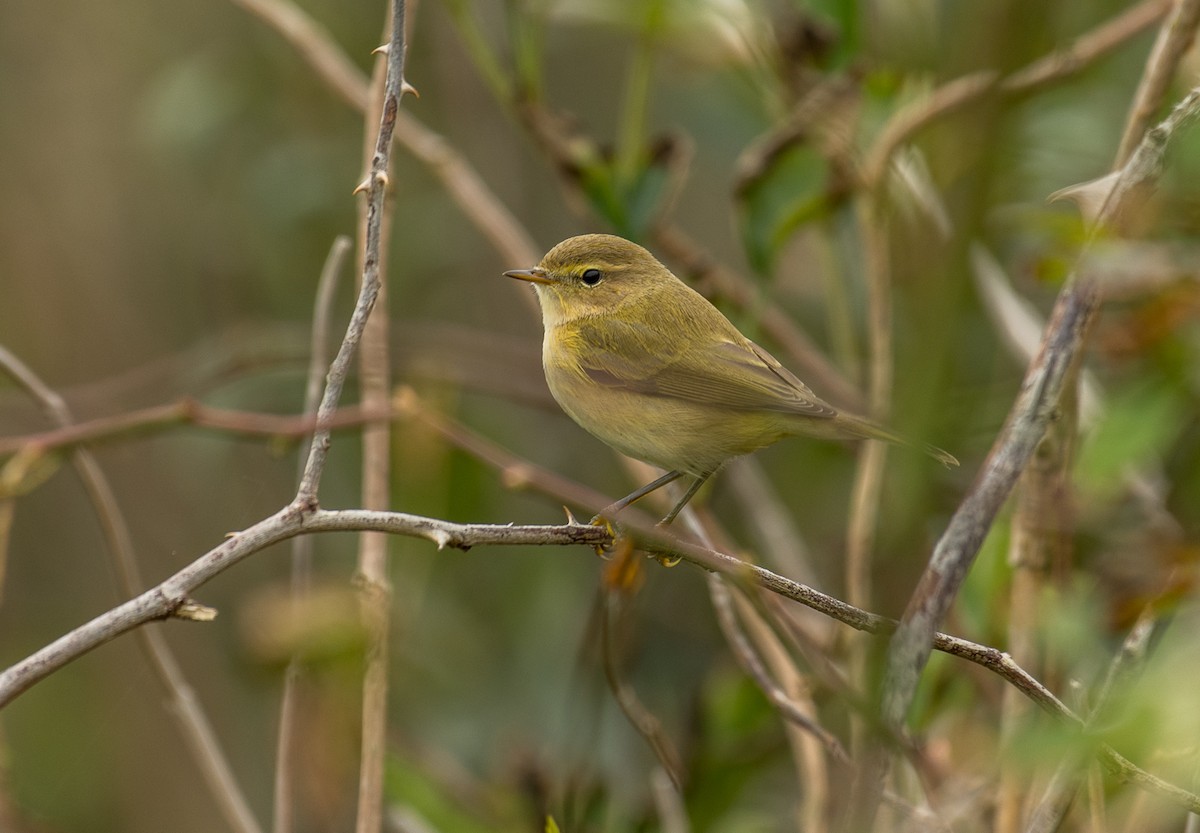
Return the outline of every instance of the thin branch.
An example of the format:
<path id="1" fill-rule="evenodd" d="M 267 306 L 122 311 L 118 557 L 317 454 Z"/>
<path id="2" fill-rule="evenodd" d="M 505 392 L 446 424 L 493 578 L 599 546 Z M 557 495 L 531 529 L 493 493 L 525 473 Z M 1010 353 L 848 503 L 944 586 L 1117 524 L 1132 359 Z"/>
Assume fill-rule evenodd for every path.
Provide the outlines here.
<path id="1" fill-rule="evenodd" d="M 155 432 L 183 425 L 187 425 L 246 437 L 300 439 L 310 436 L 319 422 L 313 415 L 283 415 L 219 408 L 203 405 L 188 397 L 178 401 L 74 424 L 49 431 L 0 438 L 0 455 L 13 454 L 24 450 L 44 454 L 73 449 L 77 446 L 112 441 L 128 435 Z M 394 416 L 389 409 L 370 411 L 357 405 L 333 411 L 322 423 L 328 429 L 343 429 Z"/>
<path id="2" fill-rule="evenodd" d="M 984 70 L 946 82 L 921 99 L 897 111 L 884 127 L 868 152 L 863 165 L 863 182 L 869 190 L 883 182 L 895 152 L 918 132 L 933 122 L 978 100 L 994 89 L 1008 96 L 1024 95 L 1077 73 L 1149 27 L 1167 12 L 1166 0 L 1146 0 L 1077 39 L 1067 49 L 1054 52 L 1005 77 L 992 70 Z"/>
<path id="3" fill-rule="evenodd" d="M 392 591 L 387 568 L 387 536 L 376 532 L 363 532 L 359 537 L 355 577 L 365 638 L 360 736 L 360 759 L 355 830 L 359 833 L 378 833 L 382 826 L 384 765 L 386 756 L 389 649 Z M 385 19 L 386 51 L 376 65 L 365 115 L 364 158 L 370 176 L 378 172 L 385 177 L 381 202 L 360 204 L 359 219 L 360 268 L 364 281 L 372 258 L 379 285 L 378 296 L 385 308 L 388 293 L 387 268 L 389 248 L 382 243 L 391 238 L 394 200 L 388 197 L 389 162 L 378 154 L 390 151 L 391 137 L 384 137 L 389 106 L 396 111 L 405 83 L 403 75 L 406 40 L 404 0 L 393 0 Z M 387 315 L 371 317 L 364 329 L 360 355 L 360 400 L 366 408 L 385 408 L 388 402 L 391 379 Z M 391 425 L 385 420 L 364 425 L 362 432 L 362 506 L 369 510 L 385 510 L 390 503 Z M 376 134 L 372 124 L 380 111 L 385 114 Z"/>
<path id="4" fill-rule="evenodd" d="M 1155 615 L 1147 608 L 1131 630 L 1109 665 L 1108 671 L 1082 729 L 1081 748 L 1072 750 L 1058 766 L 1026 829 L 1027 833 L 1054 833 L 1064 820 L 1085 775 L 1087 763 L 1094 753 L 1094 741 L 1086 734 L 1111 715 L 1113 695 L 1144 663 L 1154 629 Z"/>
<path id="5" fill-rule="evenodd" d="M 894 370 L 892 350 L 893 314 L 888 228 L 883 202 L 885 197 L 881 188 L 862 191 L 857 201 L 857 217 L 863 246 L 868 305 L 866 327 L 869 345 L 868 362 L 868 404 L 870 417 L 885 422 L 890 408 Z M 848 602 L 864 608 L 872 606 L 871 577 L 871 555 L 874 547 L 888 446 L 882 442 L 866 442 L 859 449 L 847 527 L 845 578 Z M 851 643 L 852 681 L 866 691 L 867 672 L 865 643 Z M 856 723 L 856 733 L 862 730 L 861 723 Z"/>
<path id="6" fill-rule="evenodd" d="M 507 264 L 532 265 L 540 258 L 540 251 L 529 233 L 471 165 L 446 139 L 402 110 L 396 116 L 394 139 L 430 169 L 462 212 L 490 242 Z M 233 0 L 273 29 L 295 48 L 323 82 L 351 108 L 361 112 L 366 110 L 368 99 L 368 80 L 332 38 L 328 31 L 297 6 L 286 0 Z M 521 297 L 533 301 L 529 293 L 521 293 Z"/>
<path id="7" fill-rule="evenodd" d="M 1075 39 L 1068 47 L 1050 54 L 1005 77 L 999 84 L 1000 92 L 1007 95 L 1027 95 L 1053 83 L 1079 73 L 1101 58 L 1123 45 L 1165 17 L 1170 9 L 1172 0 L 1143 0 Z"/>
<path id="8" fill-rule="evenodd" d="M 1200 23 L 1200 2 L 1196 0 L 1175 0 L 1170 16 L 1160 29 L 1134 99 L 1113 167 L 1119 168 L 1126 164 L 1165 102 L 1170 85 L 1184 56 L 1194 40 L 1197 28 Z"/>
<path id="9" fill-rule="evenodd" d="M 576 522 L 557 526 L 524 526 L 456 523 L 402 513 L 361 510 L 316 510 L 306 513 L 295 502 L 229 538 L 164 581 L 132 599 L 96 617 L 0 673 L 0 708 L 53 672 L 100 645 L 146 623 L 175 616 L 187 619 L 192 592 L 225 570 L 265 548 L 298 535 L 320 532 L 358 532 L 370 530 L 426 539 L 443 548 L 469 549 L 481 545 L 555 545 L 580 544 L 592 547 L 611 545 L 613 536 L 604 528 Z"/>
<path id="10" fill-rule="evenodd" d="M 524 526 L 456 523 L 402 513 L 359 510 L 318 510 L 305 514 L 290 506 L 236 534 L 158 585 L 87 622 L 0 673 L 0 709 L 41 680 L 92 649 L 150 621 L 186 614 L 192 602 L 189 594 L 215 576 L 261 550 L 300 534 L 374 530 L 430 540 L 441 548 L 467 549 L 484 545 L 539 546 L 585 545 L 591 548 L 613 546 L 613 535 L 605 528 L 576 522 L 555 526 Z M 856 629 L 880 635 L 892 634 L 898 622 L 854 607 L 814 589 L 727 554 L 671 538 L 658 529 L 637 530 L 639 547 L 681 558 L 704 569 L 721 573 L 738 582 L 749 582 L 829 616 Z M 933 648 L 985 667 L 1019 689 L 1048 713 L 1070 724 L 1082 725 L 1082 720 L 1047 689 L 1002 651 L 938 632 L 933 637 Z M 1121 779 L 1141 787 L 1193 812 L 1200 812 L 1200 796 L 1174 786 L 1137 767 L 1106 745 L 1099 750 L 1102 762 Z"/>
<path id="11" fill-rule="evenodd" d="M 921 99 L 897 111 L 879 135 L 874 148 L 869 152 L 863 180 L 868 185 L 879 182 L 896 150 L 928 124 L 971 103 L 993 90 L 1006 97 L 1024 96 L 1080 73 L 1163 18 L 1171 7 L 1171 0 L 1143 0 L 1073 40 L 1069 45 L 1046 55 L 1003 78 L 990 71 L 974 73 L 946 82 Z M 770 172 L 772 163 L 791 145 L 814 138 L 818 138 L 818 146 L 827 145 L 825 152 L 835 169 L 848 167 L 848 142 L 839 135 L 829 139 L 819 134 L 829 131 L 822 122 L 849 92 L 846 79 L 835 79 L 799 103 L 789 118 L 753 142 L 739 158 L 736 192 L 744 193 Z"/>
<path id="12" fill-rule="evenodd" d="M 600 629 L 603 670 L 611 692 L 619 707 L 629 722 L 649 746 L 676 791 L 682 791 L 684 772 L 682 760 L 658 718 L 643 704 L 636 691 L 622 676 L 617 655 L 614 632 L 620 620 L 623 598 L 619 590 L 606 587 L 601 602 L 601 616 Z"/>
<path id="13" fill-rule="evenodd" d="M 737 583 L 749 583 L 811 608 L 858 630 L 882 636 L 892 635 L 900 625 L 897 621 L 862 610 L 812 588 L 727 554 L 665 536 L 661 530 L 637 529 L 635 535 L 638 545 L 649 551 L 679 557 L 706 570 L 722 573 Z M 1069 725 L 1082 726 L 1083 720 L 1034 677 L 1019 666 L 1008 654 L 997 649 L 939 632 L 932 636 L 932 648 L 982 666 L 1013 685 L 1047 713 Z M 1177 805 L 1195 812 L 1200 811 L 1200 796 L 1177 787 L 1150 774 L 1130 762 L 1109 746 L 1103 745 L 1099 752 L 1102 763 L 1121 780 L 1141 787 Z"/>
<path id="14" fill-rule="evenodd" d="M 722 631 L 739 665 L 747 675 L 752 678 L 770 702 L 787 721 L 815 738 L 826 751 L 839 761 L 848 762 L 849 755 L 836 736 L 820 725 L 774 681 L 741 627 L 728 586 L 718 578 L 718 574 L 711 572 L 709 584 L 710 597 Z"/>
<path id="15" fill-rule="evenodd" d="M 297 651 L 290 659 L 284 674 L 283 692 L 281 696 L 273 797 L 273 833 L 291 833 L 294 827 L 293 819 L 299 727 L 297 707 L 304 665 Z M 314 309 L 309 362 L 304 401 L 304 415 L 314 418 L 320 400 L 322 377 L 329 360 L 327 355 L 333 304 L 339 279 L 352 244 L 347 236 L 338 236 L 332 245 L 319 278 Z M 293 538 L 291 577 L 293 605 L 302 605 L 311 584 L 312 538 L 308 536 Z M 298 463 L 297 484 L 303 475 L 303 460 L 306 454 L 302 454 Z"/>
<path id="16" fill-rule="evenodd" d="M 400 8 L 394 15 L 399 17 L 399 23 L 393 23 L 393 35 L 388 53 L 388 72 L 377 140 L 367 177 L 356 189 L 365 193 L 367 207 L 365 249 L 360 295 L 345 336 L 330 369 L 322 401 L 318 409 L 318 428 L 313 437 L 308 460 L 297 497 L 297 505 L 317 506 L 317 492 L 330 445 L 328 422 L 336 409 L 354 355 L 380 290 L 380 257 L 384 203 L 388 184 L 391 143 L 401 96 L 406 91 L 403 76 L 403 0 L 393 0 Z"/>
<path id="17" fill-rule="evenodd" d="M 159 628 L 143 628 L 138 630 L 138 640 L 144 656 L 171 702 L 168 712 L 175 720 L 224 818 L 232 829 L 241 833 L 258 833 L 261 829 L 235 777 L 208 718 Z M 133 596 L 142 585 L 131 535 L 113 489 L 94 455 L 88 449 L 78 448 L 72 452 L 72 462 L 96 512 L 110 556 L 116 566 L 119 586 L 126 596 Z M 18 358 L 0 345 L 0 366 L 34 398 L 53 421 L 64 427 L 71 425 L 73 417 L 64 400 Z"/>
<path id="18" fill-rule="evenodd" d="M 930 652 L 931 637 L 950 606 L 995 517 L 1053 417 L 1064 386 L 1078 360 L 1090 324 L 1100 300 L 1095 283 L 1077 271 L 1072 274 L 1057 299 L 1038 357 L 1031 364 L 1004 430 L 995 442 L 979 480 L 961 503 L 937 545 L 890 646 L 884 684 L 882 715 L 885 726 L 897 731 L 902 726 Z M 1112 185 L 1096 227 L 1119 230 L 1136 198 L 1156 182 L 1168 142 L 1184 123 L 1200 112 L 1200 86 L 1192 91 L 1159 126 L 1150 131 Z M 863 776 L 877 781 L 876 788 L 881 788 L 885 762 Z"/>
<path id="19" fill-rule="evenodd" d="M 627 529 L 637 537 L 638 544 L 648 550 L 682 558 L 701 568 L 730 576 L 736 580 L 751 583 L 853 628 L 879 636 L 890 636 L 898 625 L 896 621 L 867 612 L 791 579 L 723 553 L 671 538 L 653 526 L 653 519 L 626 510 L 622 517 Z M 933 638 L 933 648 L 976 664 L 998 675 L 1049 714 L 1068 723 L 1080 724 L 1081 720 L 1043 685 L 1000 650 L 936 632 Z M 461 426 L 450 426 L 443 421 L 440 428 L 446 438 L 482 461 L 505 472 L 519 472 L 520 485 L 533 484 L 544 493 L 561 498 L 583 488 L 568 481 L 568 492 L 556 492 L 563 478 L 551 472 L 546 472 L 487 441 L 469 434 L 463 437 Z M 1150 776 L 1105 745 L 1099 752 L 1107 767 L 1125 781 L 1138 785 L 1180 806 L 1200 809 L 1200 797 Z M 576 499 L 579 505 L 597 509 L 607 504 L 609 498 L 593 495 L 587 499 Z"/>

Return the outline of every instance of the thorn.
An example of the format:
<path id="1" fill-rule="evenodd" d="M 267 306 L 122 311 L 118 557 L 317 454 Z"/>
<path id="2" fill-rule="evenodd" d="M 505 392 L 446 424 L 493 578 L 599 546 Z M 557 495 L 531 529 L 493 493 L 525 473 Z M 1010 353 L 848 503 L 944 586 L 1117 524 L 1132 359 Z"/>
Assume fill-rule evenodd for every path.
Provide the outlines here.
<path id="1" fill-rule="evenodd" d="M 431 531 L 431 538 L 436 543 L 438 550 L 443 550 L 452 543 L 452 539 L 449 533 L 440 528 L 436 528 Z"/>
<path id="2" fill-rule="evenodd" d="M 401 97 L 406 94 L 410 94 L 420 100 L 420 92 L 406 80 L 402 80 L 401 85 Z"/>
<path id="3" fill-rule="evenodd" d="M 1069 186 L 1056 191 L 1047 198 L 1048 203 L 1066 200 L 1074 202 L 1086 222 L 1091 224 L 1098 218 L 1110 194 L 1120 177 L 1121 171 L 1119 170 L 1099 178 Z"/>
<path id="4" fill-rule="evenodd" d="M 182 604 L 174 611 L 172 615 L 177 618 L 193 621 L 202 622 L 208 622 L 212 621 L 217 617 L 218 613 L 217 609 L 199 603 L 189 599 Z"/>
<path id="5" fill-rule="evenodd" d="M 371 54 L 376 55 L 382 54 L 383 55 L 387 55 L 390 51 L 390 43 L 386 43 L 379 46 L 372 50 Z"/>
<path id="6" fill-rule="evenodd" d="M 355 195 L 362 193 L 367 193 L 371 190 L 372 184 L 372 178 L 384 188 L 386 189 L 390 182 L 388 174 L 382 170 L 371 175 L 370 174 L 356 186 L 352 193 Z"/>
<path id="7" fill-rule="evenodd" d="M 233 539 L 242 533 L 239 531 L 231 531 L 224 534 L 224 538 L 227 540 Z"/>
<path id="8" fill-rule="evenodd" d="M 568 526 L 572 526 L 581 525 L 577 518 L 575 517 L 570 509 L 564 505 L 562 508 L 566 516 Z"/>

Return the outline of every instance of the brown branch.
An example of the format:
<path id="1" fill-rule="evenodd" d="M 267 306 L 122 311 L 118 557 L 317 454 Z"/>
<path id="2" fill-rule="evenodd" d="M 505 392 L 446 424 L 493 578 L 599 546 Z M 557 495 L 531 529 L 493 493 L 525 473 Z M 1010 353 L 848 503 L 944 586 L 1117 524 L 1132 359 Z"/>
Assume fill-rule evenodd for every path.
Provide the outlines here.
<path id="1" fill-rule="evenodd" d="M 663 728 L 661 722 L 643 703 L 635 690 L 622 675 L 617 655 L 614 631 L 619 623 L 623 606 L 623 597 L 619 590 L 605 587 L 601 605 L 600 635 L 603 670 L 611 693 L 628 721 L 647 743 L 677 792 L 682 792 L 684 780 L 684 770 L 682 761 L 669 736 Z"/>
<path id="2" fill-rule="evenodd" d="M 174 719 L 216 803 L 229 826 L 240 833 L 258 833 L 261 829 L 237 781 L 209 720 L 160 630 L 154 627 L 138 629 L 139 647 L 172 705 L 166 710 Z M 72 451 L 72 463 L 87 493 L 99 521 L 109 554 L 115 564 L 120 590 L 131 597 L 143 586 L 129 528 L 112 487 L 94 455 L 87 449 L 77 448 Z M 50 418 L 61 426 L 70 427 L 73 417 L 64 400 L 41 380 L 31 369 L 5 348 L 0 347 L 0 367 L 35 399 Z"/>
<path id="3" fill-rule="evenodd" d="M 519 222 L 466 159 L 446 139 L 402 110 L 396 116 L 393 138 L 424 163 L 439 180 L 457 206 L 495 248 L 504 262 L 514 265 L 533 265 L 541 253 L 527 229 Z M 273 29 L 291 45 L 333 92 L 352 108 L 361 112 L 366 111 L 368 100 L 368 80 L 341 49 L 328 32 L 297 6 L 286 0 L 232 0 Z M 532 301 L 529 293 L 521 293 L 522 297 Z"/>
<path id="4" fill-rule="evenodd" d="M 177 616 L 191 602 L 190 594 L 213 577 L 263 549 L 297 535 L 321 532 L 374 530 L 427 539 L 440 546 L 462 549 L 487 545 L 559 546 L 579 543 L 592 548 L 612 546 L 614 538 L 606 528 L 574 522 L 558 526 L 532 526 L 461 524 L 401 513 L 319 509 L 306 514 L 293 504 L 230 538 L 155 587 L 80 626 L 0 673 L 0 708 L 61 667 L 111 639 L 151 621 Z M 659 529 L 638 530 L 636 539 L 645 549 L 679 557 L 707 570 L 719 572 L 738 582 L 748 582 L 811 608 L 856 629 L 880 635 L 892 634 L 898 622 L 854 607 L 814 589 L 737 558 L 667 536 Z M 983 666 L 1019 689 L 1052 716 L 1079 726 L 1083 720 L 1002 651 L 938 632 L 933 636 L 933 648 Z M 1117 776 L 1192 811 L 1200 813 L 1200 796 L 1184 791 L 1138 768 L 1106 745 L 1099 752 L 1102 760 Z"/>
<path id="5" fill-rule="evenodd" d="M 732 597 L 726 584 L 716 580 L 717 574 L 713 573 L 709 585 L 710 598 L 717 613 L 718 623 L 739 664 L 745 673 L 754 680 L 769 701 L 787 721 L 812 736 L 837 760 L 845 762 L 850 758 L 837 737 L 820 725 L 774 681 L 740 625 Z"/>
<path id="6" fill-rule="evenodd" d="M 359 833 L 377 833 L 382 829 L 384 768 L 386 751 L 389 636 L 392 592 L 387 572 L 387 537 L 374 531 L 360 534 L 357 568 L 360 613 L 363 620 L 366 643 L 362 693 L 360 763 L 355 830 Z M 386 47 L 382 48 L 383 59 L 377 61 L 367 106 L 364 155 L 368 174 L 361 189 L 368 197 L 360 206 L 359 221 L 360 264 L 363 288 L 374 281 L 378 298 L 387 300 L 386 268 L 394 202 L 389 198 L 393 134 L 402 97 L 409 87 L 404 77 L 406 50 L 406 0 L 391 0 L 385 19 Z M 388 352 L 388 322 L 386 314 L 367 320 L 363 331 L 360 358 L 362 401 L 365 407 L 385 408 L 388 402 L 391 370 Z M 362 501 L 366 510 L 382 510 L 390 504 L 390 469 L 391 425 L 382 419 L 363 428 Z"/>
<path id="7" fill-rule="evenodd" d="M 1155 628 L 1155 616 L 1148 607 L 1128 634 L 1122 645 L 1110 663 L 1105 679 L 1096 696 L 1083 728 L 1080 747 L 1069 751 L 1056 769 L 1026 828 L 1029 833 L 1053 833 L 1058 830 L 1072 803 L 1082 781 L 1088 761 L 1094 756 L 1094 742 L 1086 733 L 1111 718 L 1113 694 L 1143 666 Z"/>
<path id="8" fill-rule="evenodd" d="M 894 153 L 918 132 L 933 122 L 978 100 L 993 90 L 1008 96 L 1027 95 L 1043 87 L 1076 74 L 1141 32 L 1161 18 L 1167 11 L 1166 0 L 1146 0 L 1077 39 L 1067 49 L 1054 52 L 1005 77 L 992 70 L 979 71 L 942 84 L 927 96 L 897 111 L 887 122 L 865 157 L 862 178 L 866 188 L 871 189 L 882 183 L 889 170 Z"/>
<path id="9" fill-rule="evenodd" d="M 870 613 L 805 585 L 724 553 L 672 538 L 653 526 L 654 519 L 625 510 L 622 519 L 639 544 L 647 550 L 680 557 L 701 568 L 729 576 L 739 582 L 748 582 L 857 630 L 880 636 L 890 636 L 898 625 L 897 621 Z M 1070 724 L 1081 724 L 1082 720 L 1041 683 L 1000 650 L 937 632 L 933 637 L 933 648 L 976 664 L 998 675 L 1049 714 Z M 547 494 L 558 497 L 590 491 L 568 481 L 568 492 L 555 491 L 562 478 L 539 468 L 427 411 L 424 417 L 450 441 L 482 461 L 505 472 L 520 472 L 516 486 L 532 485 Z M 1139 786 L 1185 808 L 1200 808 L 1200 797 L 1149 775 L 1105 745 L 1100 751 L 1102 762 L 1122 780 Z M 603 508 L 610 500 L 593 492 L 589 498 L 573 501 L 590 508 Z"/>
<path id="10" fill-rule="evenodd" d="M 1027 95 L 1053 83 L 1079 73 L 1101 58 L 1123 45 L 1165 17 L 1170 9 L 1172 0 L 1142 0 L 1109 20 L 1077 38 L 1065 49 L 1056 51 L 1005 77 L 999 84 L 999 91 L 1006 95 Z"/>
<path id="11" fill-rule="evenodd" d="M 218 408 L 202 405 L 189 397 L 175 402 L 73 424 L 53 430 L 0 438 L 0 456 L 21 452 L 46 454 L 70 450 L 78 446 L 111 441 L 130 435 L 153 432 L 186 425 L 252 438 L 272 438 L 301 439 L 313 433 L 319 423 L 315 416 L 283 415 Z M 394 416 L 388 408 L 372 411 L 359 406 L 351 406 L 334 411 L 322 424 L 330 430 L 354 427 Z"/>
<path id="12" fill-rule="evenodd" d="M 1170 16 L 1160 29 L 1134 99 L 1113 167 L 1120 168 L 1127 162 L 1165 102 L 1167 93 L 1181 61 L 1193 42 L 1200 19 L 1200 3 L 1196 0 L 1175 0 Z"/>
<path id="13" fill-rule="evenodd" d="M 593 547 L 611 544 L 613 536 L 601 527 L 577 523 L 555 526 L 526 526 L 455 523 L 402 513 L 359 510 L 324 510 L 302 511 L 306 505 L 299 500 L 229 538 L 161 583 L 130 600 L 98 616 L 0 673 L 0 709 L 51 673 L 103 643 L 151 621 L 175 617 L 191 602 L 190 594 L 212 578 L 253 554 L 297 535 L 324 532 L 377 531 L 427 539 L 442 548 L 468 549 L 485 545 L 554 545 L 581 544 Z"/>
<path id="14" fill-rule="evenodd" d="M 937 545 L 890 646 L 884 681 L 882 716 L 885 727 L 900 730 L 931 650 L 932 635 L 948 610 L 995 517 L 1057 410 L 1059 398 L 1079 359 L 1090 323 L 1099 304 L 1099 293 L 1093 281 L 1076 270 L 1059 294 L 1037 358 L 1030 366 L 1005 428 L 996 441 L 979 478 L 959 507 Z M 1156 182 L 1167 144 L 1183 124 L 1200 113 L 1200 88 L 1193 89 L 1165 121 L 1150 131 L 1113 183 L 1096 227 L 1119 231 L 1136 199 Z M 874 765 L 864 769 L 862 778 L 873 783 L 875 799 L 858 802 L 859 809 L 870 813 L 856 820 L 871 822 L 887 765 L 886 755 L 881 755 Z"/>
<path id="15" fill-rule="evenodd" d="M 292 655 L 285 671 L 283 690 L 281 697 L 273 795 L 272 833 L 290 833 L 293 829 L 295 785 L 301 735 L 298 724 L 297 703 L 304 669 L 300 656 L 298 651 Z M 332 245 L 318 281 L 311 336 L 309 369 L 307 374 L 304 404 L 304 414 L 314 419 L 320 399 L 322 378 L 329 361 L 327 356 L 333 303 L 339 278 L 352 244 L 348 237 L 338 236 Z M 293 540 L 291 560 L 291 586 L 293 603 L 298 606 L 303 603 L 311 582 L 312 537 L 300 536 Z M 303 463 L 299 462 L 297 474 L 297 486 L 303 474 Z"/>

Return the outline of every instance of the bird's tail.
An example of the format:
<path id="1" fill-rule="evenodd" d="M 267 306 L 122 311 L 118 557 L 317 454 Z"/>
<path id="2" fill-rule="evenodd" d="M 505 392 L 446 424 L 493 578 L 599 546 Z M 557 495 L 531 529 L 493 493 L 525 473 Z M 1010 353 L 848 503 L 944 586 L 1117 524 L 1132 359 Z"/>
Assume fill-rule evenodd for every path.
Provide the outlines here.
<path id="1" fill-rule="evenodd" d="M 845 430 L 847 435 L 864 439 L 877 439 L 922 450 L 948 468 L 958 466 L 959 462 L 954 456 L 944 450 L 930 444 L 913 440 L 883 426 L 864 418 L 840 412 L 834 420 Z"/>

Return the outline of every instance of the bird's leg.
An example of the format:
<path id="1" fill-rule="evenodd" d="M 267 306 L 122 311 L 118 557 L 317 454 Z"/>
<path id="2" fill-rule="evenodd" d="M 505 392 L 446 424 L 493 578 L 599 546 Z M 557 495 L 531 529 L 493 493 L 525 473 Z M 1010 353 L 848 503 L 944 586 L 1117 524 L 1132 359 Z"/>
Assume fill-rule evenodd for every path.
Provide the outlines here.
<path id="1" fill-rule="evenodd" d="M 666 526 L 672 523 L 675 518 L 707 480 L 711 476 L 712 472 L 698 475 L 681 498 L 672 509 L 662 520 L 658 522 L 657 526 Z"/>
<path id="2" fill-rule="evenodd" d="M 592 519 L 591 523 L 596 526 L 604 518 L 614 515 L 641 498 L 683 476 L 683 471 L 673 470 L 615 502 L 604 509 Z M 694 489 L 688 492 L 688 499 L 694 493 Z M 677 513 L 681 506 L 674 511 Z"/>

